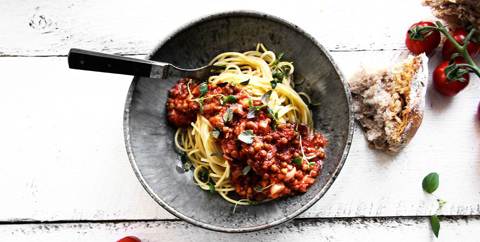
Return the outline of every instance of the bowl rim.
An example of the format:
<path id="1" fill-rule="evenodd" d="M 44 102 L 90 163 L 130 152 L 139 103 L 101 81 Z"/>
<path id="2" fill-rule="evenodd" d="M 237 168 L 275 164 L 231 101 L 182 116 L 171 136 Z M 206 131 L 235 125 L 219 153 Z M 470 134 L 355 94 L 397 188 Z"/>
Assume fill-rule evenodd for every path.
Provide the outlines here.
<path id="1" fill-rule="evenodd" d="M 217 19 L 232 17 L 250 17 L 269 20 L 283 25 L 301 34 L 311 41 L 317 48 L 321 49 L 333 67 L 342 82 L 349 109 L 348 118 L 348 131 L 347 138 L 340 161 L 323 188 L 306 204 L 296 211 L 280 219 L 264 224 L 247 227 L 223 227 L 209 224 L 189 217 L 176 210 L 161 199 L 151 188 L 143 177 L 137 165 L 131 143 L 130 130 L 130 110 L 133 92 L 139 77 L 134 77 L 129 88 L 125 104 L 123 121 L 124 129 L 124 139 L 128 158 L 136 176 L 146 191 L 156 202 L 170 213 L 183 220 L 199 227 L 214 231 L 232 233 L 251 232 L 266 229 L 283 223 L 291 220 L 301 214 L 312 206 L 324 196 L 338 176 L 343 167 L 349 152 L 351 146 L 354 129 L 354 116 L 352 108 L 352 99 L 348 84 L 345 79 L 340 69 L 334 61 L 328 50 L 319 43 L 309 34 L 295 25 L 279 17 L 257 11 L 245 10 L 237 10 L 235 11 L 222 11 L 200 17 L 193 20 L 181 26 L 175 31 L 169 35 L 155 47 L 151 53 L 146 56 L 146 59 L 151 59 L 154 53 L 167 42 L 183 31 L 197 24 Z"/>

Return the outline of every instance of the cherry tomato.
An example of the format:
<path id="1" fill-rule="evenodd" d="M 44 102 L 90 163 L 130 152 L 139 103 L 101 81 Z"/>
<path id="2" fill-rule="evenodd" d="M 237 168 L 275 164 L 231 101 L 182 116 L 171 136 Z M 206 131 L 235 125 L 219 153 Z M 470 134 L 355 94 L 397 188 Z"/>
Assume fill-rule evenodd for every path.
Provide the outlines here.
<path id="1" fill-rule="evenodd" d="M 134 236 L 129 236 L 125 237 L 117 241 L 118 242 L 140 242 L 142 241 L 138 238 Z"/>
<path id="2" fill-rule="evenodd" d="M 450 59 L 452 54 L 457 52 L 457 50 L 451 42 L 447 39 L 446 39 L 443 46 L 442 51 L 442 55 L 445 60 L 449 60 Z M 466 37 L 469 34 L 463 29 L 456 29 L 451 33 L 454 39 L 461 45 L 463 45 L 463 41 Z M 468 45 L 467 46 L 468 53 L 469 53 L 471 57 L 473 57 L 477 55 L 480 49 L 480 44 L 470 41 Z"/>
<path id="3" fill-rule="evenodd" d="M 426 52 L 424 53 L 428 54 L 432 53 L 435 48 L 439 45 L 441 37 L 439 31 L 433 30 L 422 32 L 418 32 L 418 27 L 435 26 L 433 22 L 422 21 L 412 25 L 409 29 L 406 34 L 406 40 L 405 42 L 407 47 L 413 54 L 417 55 Z"/>
<path id="4" fill-rule="evenodd" d="M 449 61 L 444 60 L 436 68 L 433 73 L 433 84 L 437 91 L 446 96 L 453 96 L 455 95 L 462 90 L 468 85 L 469 81 L 469 73 L 465 74 L 462 76 L 465 80 L 463 82 L 449 79 L 448 78 L 445 72 L 445 68 L 449 65 Z"/>

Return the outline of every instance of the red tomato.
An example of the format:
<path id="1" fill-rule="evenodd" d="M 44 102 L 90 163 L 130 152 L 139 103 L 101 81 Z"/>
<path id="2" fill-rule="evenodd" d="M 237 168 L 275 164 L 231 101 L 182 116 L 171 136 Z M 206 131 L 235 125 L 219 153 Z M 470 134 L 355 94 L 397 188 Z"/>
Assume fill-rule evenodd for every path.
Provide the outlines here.
<path id="1" fill-rule="evenodd" d="M 447 39 L 446 39 L 443 46 L 442 51 L 442 55 L 445 60 L 449 60 L 452 54 L 457 52 L 457 50 L 451 42 Z M 463 41 L 466 37 L 469 34 L 463 29 L 457 29 L 451 33 L 454 39 L 461 45 L 463 45 Z M 480 44 L 470 41 L 468 45 L 467 46 L 468 53 L 469 53 L 471 57 L 473 57 L 477 55 L 480 49 Z"/>
<path id="2" fill-rule="evenodd" d="M 417 55 L 426 52 L 424 53 L 428 54 L 432 53 L 435 48 L 439 45 L 441 37 L 439 31 L 435 30 L 431 30 L 425 33 L 420 33 L 417 28 L 420 27 L 431 26 L 435 26 L 435 24 L 431 22 L 422 21 L 412 25 L 407 32 L 406 36 L 406 40 L 405 42 L 407 47 L 413 54 Z"/>
<path id="3" fill-rule="evenodd" d="M 469 75 L 468 73 L 462 76 L 465 80 L 461 82 L 461 81 L 452 80 L 448 79 L 446 74 L 445 72 L 445 68 L 449 65 L 449 61 L 442 61 L 436 68 L 433 73 L 433 84 L 437 91 L 446 96 L 453 96 L 455 95 L 462 90 L 468 85 L 469 81 Z"/>
<path id="4" fill-rule="evenodd" d="M 129 236 L 125 237 L 117 241 L 118 242 L 140 242 L 142 241 L 138 238 L 134 236 Z"/>

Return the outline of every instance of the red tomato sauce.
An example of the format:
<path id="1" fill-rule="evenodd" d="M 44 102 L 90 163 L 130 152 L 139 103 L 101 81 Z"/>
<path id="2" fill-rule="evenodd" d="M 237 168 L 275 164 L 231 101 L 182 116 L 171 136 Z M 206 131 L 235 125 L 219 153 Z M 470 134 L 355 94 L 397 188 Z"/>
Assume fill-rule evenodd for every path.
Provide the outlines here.
<path id="1" fill-rule="evenodd" d="M 324 148 L 327 144 L 327 140 L 321 133 L 310 130 L 305 124 L 285 123 L 277 123 L 274 117 L 263 104 L 260 100 L 251 100 L 248 94 L 240 88 L 225 83 L 216 85 L 208 84 L 208 90 L 202 96 L 200 85 L 191 79 L 182 79 L 170 90 L 167 104 L 168 120 L 177 127 L 186 127 L 196 120 L 196 114 L 201 113 L 219 133 L 217 141 L 223 152 L 223 158 L 227 160 L 231 166 L 231 183 L 235 186 L 235 190 L 239 197 L 258 201 L 268 199 L 272 199 L 304 192 L 315 182 L 315 178 L 320 174 L 325 153 Z M 246 131 L 251 133 L 250 139 L 239 139 Z M 258 109 L 253 116 L 248 114 L 252 106 Z M 189 97 L 189 90 L 194 98 Z M 200 103 L 199 98 L 203 99 Z"/>

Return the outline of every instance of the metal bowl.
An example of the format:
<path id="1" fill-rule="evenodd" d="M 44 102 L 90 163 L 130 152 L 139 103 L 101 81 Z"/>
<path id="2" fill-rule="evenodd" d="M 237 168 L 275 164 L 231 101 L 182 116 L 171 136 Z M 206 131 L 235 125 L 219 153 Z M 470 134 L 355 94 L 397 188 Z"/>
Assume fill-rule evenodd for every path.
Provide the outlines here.
<path id="1" fill-rule="evenodd" d="M 216 194 L 201 190 L 193 181 L 192 172 L 183 172 L 179 155 L 175 150 L 173 141 L 175 129 L 166 122 L 166 102 L 168 91 L 179 78 L 163 80 L 135 77 L 129 90 L 125 107 L 124 128 L 126 147 L 131 164 L 139 180 L 151 197 L 169 212 L 186 221 L 207 229 L 226 232 L 242 232 L 259 230 L 274 226 L 292 219 L 310 207 L 322 197 L 334 181 L 342 167 L 348 154 L 353 132 L 353 116 L 351 108 L 351 98 L 344 77 L 326 50 L 310 36 L 296 26 L 276 17 L 254 12 L 228 12 L 209 16 L 187 25 L 161 43 L 148 57 L 153 60 L 168 62 L 181 67 L 190 68 L 206 65 L 217 54 L 228 51 L 243 51 L 253 49 L 258 42 L 264 43 L 271 51 L 285 53 L 284 59 L 293 61 L 295 68 L 295 80 L 306 80 L 300 88 L 320 104 L 318 108 L 312 109 L 315 128 L 327 136 L 329 141 L 326 151 L 327 155 L 321 174 L 314 185 L 304 194 L 250 206 L 238 206 L 234 211 L 234 206 Z"/>

